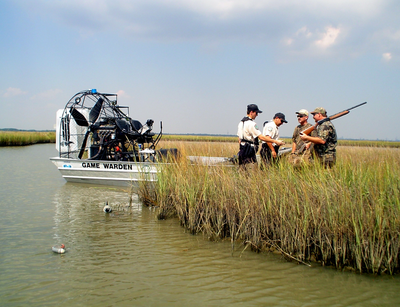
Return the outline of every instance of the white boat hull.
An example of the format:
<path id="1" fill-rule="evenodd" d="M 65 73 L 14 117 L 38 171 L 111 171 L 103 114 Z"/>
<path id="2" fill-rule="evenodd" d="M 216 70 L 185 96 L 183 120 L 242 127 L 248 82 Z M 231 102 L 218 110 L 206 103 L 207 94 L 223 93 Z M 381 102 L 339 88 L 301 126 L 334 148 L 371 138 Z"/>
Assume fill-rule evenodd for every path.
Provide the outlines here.
<path id="1" fill-rule="evenodd" d="M 91 160 L 85 160 L 66 158 L 54 157 L 49 159 L 56 165 L 62 176 L 67 182 L 86 183 L 98 185 L 129 186 L 138 186 L 139 182 L 152 182 L 157 181 L 158 168 L 162 167 L 163 163 L 141 162 L 113 161 Z M 234 166 L 232 158 L 220 157 L 190 156 L 187 158 L 193 163 L 202 165 L 215 166 L 219 165 L 228 166 Z M 292 150 L 288 148 L 279 153 L 284 154 Z"/>
<path id="2" fill-rule="evenodd" d="M 138 186 L 139 182 L 143 181 L 152 182 L 157 180 L 157 170 L 158 164 L 147 162 L 106 161 L 84 160 L 54 157 L 50 159 L 57 167 L 63 177 L 67 182 L 86 183 L 98 185 L 133 186 Z"/>

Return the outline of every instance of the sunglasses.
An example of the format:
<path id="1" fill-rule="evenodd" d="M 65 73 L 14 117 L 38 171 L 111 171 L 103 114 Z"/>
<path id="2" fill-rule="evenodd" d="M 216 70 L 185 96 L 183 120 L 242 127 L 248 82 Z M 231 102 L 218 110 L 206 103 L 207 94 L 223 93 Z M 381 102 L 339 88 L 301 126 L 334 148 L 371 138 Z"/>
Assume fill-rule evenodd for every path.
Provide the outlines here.
<path id="1" fill-rule="evenodd" d="M 297 117 L 300 118 L 305 117 L 305 115 L 298 114 Z"/>

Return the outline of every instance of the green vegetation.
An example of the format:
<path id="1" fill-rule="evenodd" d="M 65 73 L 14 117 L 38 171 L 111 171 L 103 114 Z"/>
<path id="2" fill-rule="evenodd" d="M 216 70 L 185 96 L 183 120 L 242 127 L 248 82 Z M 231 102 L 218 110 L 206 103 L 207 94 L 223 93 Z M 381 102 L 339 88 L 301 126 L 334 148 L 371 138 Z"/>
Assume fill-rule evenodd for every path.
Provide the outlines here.
<path id="1" fill-rule="evenodd" d="M 49 131 L 42 132 L 34 131 L 22 131 L 13 129 L 15 130 L 0 130 L 0 146 L 12 146 L 29 145 L 39 143 L 55 143 L 55 131 Z M 237 137 L 235 136 L 202 135 L 163 135 L 162 140 L 169 142 L 173 141 L 178 142 L 210 142 L 237 143 Z M 400 148 L 400 142 L 388 141 L 353 140 L 339 140 L 339 146 L 356 146 L 379 147 L 383 147 Z M 291 138 L 283 138 L 283 139 L 289 147 L 291 144 Z"/>
<path id="2" fill-rule="evenodd" d="M 377 147 L 383 147 L 396 148 L 400 148 L 400 142 L 394 141 L 382 141 L 376 140 L 378 141 L 364 140 L 338 140 L 338 144 L 341 146 L 358 146 Z"/>
<path id="3" fill-rule="evenodd" d="M 55 132 L 49 131 L 50 132 L 16 131 L 0 131 L 0 146 L 19 146 L 36 144 L 41 143 L 55 143 Z"/>
<path id="4" fill-rule="evenodd" d="M 235 136 L 227 136 L 205 135 L 163 135 L 163 140 L 170 141 L 182 141 L 205 142 L 233 142 L 237 143 L 239 139 Z M 383 147 L 400 148 L 400 142 L 394 141 L 381 141 L 377 140 L 375 141 L 369 140 L 338 140 L 338 144 L 341 146 L 360 146 L 379 147 Z M 290 138 L 282 138 L 290 147 L 292 142 Z"/>
<path id="5" fill-rule="evenodd" d="M 183 141 L 204 142 L 235 142 L 237 141 L 237 137 L 231 136 L 227 136 L 207 135 L 169 135 L 164 134 L 162 137 L 162 140 L 171 141 Z"/>
<path id="6" fill-rule="evenodd" d="M 231 145 L 220 143 L 204 143 L 200 145 L 188 142 L 169 143 L 163 145 L 173 145 L 182 151 L 182 159 L 175 164 L 166 165 L 160 170 L 158 182 L 152 187 L 142 186 L 139 193 L 146 202 L 159 206 L 158 218 L 178 217 L 182 225 L 193 234 L 202 233 L 210 239 L 230 239 L 233 245 L 258 251 L 279 251 L 286 259 L 308 264 L 317 261 L 323 265 L 363 272 L 395 274 L 399 271 L 400 230 L 400 153 L 398 149 L 366 147 L 339 147 L 337 165 L 329 171 L 317 164 L 295 169 L 283 160 L 279 166 L 263 171 L 256 167 L 250 172 L 245 172 L 235 167 L 193 165 L 188 162 L 185 156 L 224 153 L 220 156 L 228 156 L 237 152 L 237 143 Z"/>

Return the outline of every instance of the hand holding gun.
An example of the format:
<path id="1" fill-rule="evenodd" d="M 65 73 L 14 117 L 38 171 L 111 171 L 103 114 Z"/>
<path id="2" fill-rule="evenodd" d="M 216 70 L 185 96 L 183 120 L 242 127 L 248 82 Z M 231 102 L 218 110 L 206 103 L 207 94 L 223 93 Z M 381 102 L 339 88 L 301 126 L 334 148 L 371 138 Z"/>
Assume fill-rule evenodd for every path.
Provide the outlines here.
<path id="1" fill-rule="evenodd" d="M 327 117 L 317 122 L 316 123 L 316 124 L 306 129 L 300 133 L 300 136 L 304 135 L 308 135 L 321 124 L 326 121 L 336 119 L 342 116 L 346 115 L 353 109 L 363 105 L 367 103 L 368 102 L 364 102 L 360 104 L 343 111 L 333 115 L 329 117 Z"/>

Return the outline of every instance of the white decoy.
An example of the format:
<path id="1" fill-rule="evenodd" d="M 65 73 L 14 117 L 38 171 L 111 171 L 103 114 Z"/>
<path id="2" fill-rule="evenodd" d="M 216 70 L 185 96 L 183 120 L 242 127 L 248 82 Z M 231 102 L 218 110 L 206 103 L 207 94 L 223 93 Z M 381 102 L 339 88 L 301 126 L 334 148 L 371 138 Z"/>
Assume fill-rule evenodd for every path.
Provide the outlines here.
<path id="1" fill-rule="evenodd" d="M 106 202 L 106 204 L 103 209 L 104 212 L 107 213 L 111 213 L 112 212 L 112 208 L 108 205 L 108 202 Z"/>
<path id="2" fill-rule="evenodd" d="M 65 253 L 66 249 L 65 250 L 65 245 L 63 244 L 60 245 L 62 246 L 53 246 L 52 249 L 53 252 L 61 254 Z"/>

